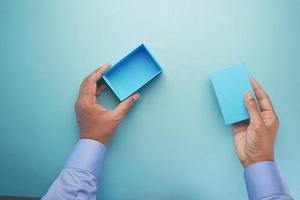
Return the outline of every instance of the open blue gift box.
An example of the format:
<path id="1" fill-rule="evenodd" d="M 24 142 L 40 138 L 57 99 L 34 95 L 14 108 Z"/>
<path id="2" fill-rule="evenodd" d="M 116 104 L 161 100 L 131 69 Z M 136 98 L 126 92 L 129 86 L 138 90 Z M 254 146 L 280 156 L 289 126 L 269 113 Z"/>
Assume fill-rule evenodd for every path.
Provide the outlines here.
<path id="1" fill-rule="evenodd" d="M 160 74 L 162 70 L 159 64 L 151 54 L 144 44 L 140 45 L 117 63 L 110 68 L 103 76 L 103 78 L 108 85 L 116 95 L 120 101 L 122 101 L 131 95 L 146 84 L 155 77 Z"/>

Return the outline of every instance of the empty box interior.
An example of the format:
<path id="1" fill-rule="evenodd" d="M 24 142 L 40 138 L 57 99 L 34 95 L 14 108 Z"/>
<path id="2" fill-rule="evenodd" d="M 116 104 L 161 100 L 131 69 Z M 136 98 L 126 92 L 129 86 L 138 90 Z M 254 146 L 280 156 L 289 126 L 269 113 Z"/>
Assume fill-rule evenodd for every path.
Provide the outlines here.
<path id="1" fill-rule="evenodd" d="M 157 62 L 143 44 L 137 48 L 113 66 L 105 73 L 103 77 L 109 86 L 120 100 L 122 101 L 135 92 L 157 75 L 161 72 L 161 68 Z"/>

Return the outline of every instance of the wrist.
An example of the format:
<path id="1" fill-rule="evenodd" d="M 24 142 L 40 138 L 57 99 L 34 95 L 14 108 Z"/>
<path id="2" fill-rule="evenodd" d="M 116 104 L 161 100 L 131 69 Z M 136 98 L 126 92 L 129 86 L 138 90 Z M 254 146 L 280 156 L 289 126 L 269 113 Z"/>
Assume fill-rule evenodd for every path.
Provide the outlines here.
<path id="1" fill-rule="evenodd" d="M 269 161 L 274 161 L 274 156 L 272 155 L 273 156 L 269 156 L 258 158 L 254 158 L 250 159 L 252 158 L 246 160 L 242 162 L 241 162 L 245 169 L 246 168 L 250 167 L 250 166 L 260 162 Z"/>
<path id="2" fill-rule="evenodd" d="M 109 140 L 109 138 L 105 137 L 96 137 L 88 135 L 80 134 L 80 139 L 89 139 L 94 140 L 106 146 Z"/>

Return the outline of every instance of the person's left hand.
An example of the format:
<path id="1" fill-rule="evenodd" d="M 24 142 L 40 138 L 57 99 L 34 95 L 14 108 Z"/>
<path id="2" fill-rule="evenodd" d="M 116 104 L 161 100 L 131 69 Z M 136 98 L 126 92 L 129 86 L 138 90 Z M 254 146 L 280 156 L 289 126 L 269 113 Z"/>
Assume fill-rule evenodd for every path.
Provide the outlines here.
<path id="1" fill-rule="evenodd" d="M 110 140 L 119 124 L 125 116 L 127 112 L 133 105 L 138 99 L 140 95 L 136 93 L 129 97 L 118 105 L 115 109 L 109 110 L 105 108 L 97 103 L 96 96 L 100 95 L 101 91 L 105 89 L 108 86 L 104 83 L 97 88 L 97 82 L 102 76 L 102 74 L 111 66 L 108 64 L 106 64 L 96 70 L 84 79 L 81 85 L 80 93 L 75 105 L 77 120 L 80 130 L 80 138 L 87 138 L 96 140 L 104 144 L 107 144 L 109 140 Z"/>

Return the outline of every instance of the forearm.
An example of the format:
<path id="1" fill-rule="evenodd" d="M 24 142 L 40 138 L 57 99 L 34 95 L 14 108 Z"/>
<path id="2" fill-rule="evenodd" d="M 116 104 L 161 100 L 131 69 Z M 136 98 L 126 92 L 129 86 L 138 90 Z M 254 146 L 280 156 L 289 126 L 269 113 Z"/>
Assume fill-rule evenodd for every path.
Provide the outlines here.
<path id="1" fill-rule="evenodd" d="M 98 187 L 98 183 L 104 159 L 104 155 L 106 149 L 104 145 L 94 140 L 86 139 L 81 139 L 76 145 L 73 151 L 65 165 L 64 169 L 61 172 L 58 177 L 53 183 L 47 193 L 42 199 L 46 200 L 49 199 L 96 199 L 96 194 Z"/>
<path id="2" fill-rule="evenodd" d="M 248 193 L 249 200 L 291 200 L 292 198 L 284 181 L 279 169 L 273 161 L 264 161 L 256 163 L 245 169 L 244 173 L 245 181 Z"/>

